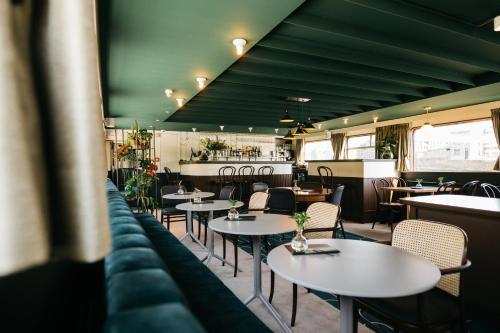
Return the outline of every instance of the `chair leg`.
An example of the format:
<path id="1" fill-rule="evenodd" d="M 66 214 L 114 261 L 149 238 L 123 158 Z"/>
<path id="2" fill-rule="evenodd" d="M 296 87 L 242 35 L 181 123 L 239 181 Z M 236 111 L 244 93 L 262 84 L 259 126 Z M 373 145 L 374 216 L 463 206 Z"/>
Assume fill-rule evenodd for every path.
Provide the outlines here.
<path id="1" fill-rule="evenodd" d="M 358 308 L 356 303 L 354 300 L 353 305 L 353 333 L 357 333 L 358 331 L 358 319 L 359 321 L 358 315 L 359 317 Z"/>
<path id="2" fill-rule="evenodd" d="M 188 231 L 188 223 L 187 214 L 188 213 L 184 214 L 185 222 L 185 228 L 187 234 Z"/>
<path id="3" fill-rule="evenodd" d="M 341 232 L 343 236 L 344 239 L 346 239 L 346 236 L 342 220 L 340 218 L 339 222 L 341 230 Z M 373 230 L 373 227 L 372 228 Z"/>
<path id="4" fill-rule="evenodd" d="M 294 283 L 293 286 L 293 298 L 292 309 L 291 326 L 294 327 L 295 325 L 296 316 L 297 308 L 297 284 Z"/>
<path id="5" fill-rule="evenodd" d="M 198 215 L 198 239 L 201 240 L 201 217 L 202 216 Z"/>
<path id="6" fill-rule="evenodd" d="M 167 230 L 170 230 L 170 215 L 167 215 Z"/>
<path id="7" fill-rule="evenodd" d="M 233 242 L 234 248 L 234 277 L 237 277 L 238 267 L 238 236 L 235 236 L 234 243 Z"/>
<path id="8" fill-rule="evenodd" d="M 203 241 L 204 246 L 207 246 L 207 236 L 208 220 L 206 224 L 204 223 L 203 222 L 204 228 L 204 243 Z"/>
<path id="9" fill-rule="evenodd" d="M 270 284 L 271 282 L 270 289 L 269 302 L 270 303 L 272 303 L 272 301 L 274 293 L 275 275 L 274 271 L 271 271 L 271 275 Z"/>
<path id="10" fill-rule="evenodd" d="M 223 259 L 226 259 L 226 238 L 224 234 L 222 234 L 223 244 Z M 225 266 L 225 262 L 223 260 L 222 262 L 222 266 Z"/>

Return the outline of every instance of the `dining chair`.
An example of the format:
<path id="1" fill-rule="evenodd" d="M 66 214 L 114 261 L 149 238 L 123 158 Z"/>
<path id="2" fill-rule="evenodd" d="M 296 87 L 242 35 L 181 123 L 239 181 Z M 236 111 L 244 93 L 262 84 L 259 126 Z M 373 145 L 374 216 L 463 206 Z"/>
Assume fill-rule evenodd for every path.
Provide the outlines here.
<path id="1" fill-rule="evenodd" d="M 473 180 L 466 183 L 460 188 L 459 194 L 463 195 L 476 196 L 478 193 L 480 189 L 481 181 L 477 180 Z"/>
<path id="2" fill-rule="evenodd" d="M 167 199 L 163 198 L 164 195 L 177 193 L 179 187 L 176 185 L 165 185 L 160 188 L 161 200 L 161 218 L 160 220 L 163 225 L 166 217 L 167 229 L 170 230 L 170 222 L 186 221 L 186 231 L 187 229 L 187 215 L 185 211 L 178 210 L 175 205 L 185 202 L 185 200 L 175 199 Z M 185 190 L 184 186 L 181 187 Z"/>
<path id="3" fill-rule="evenodd" d="M 219 168 L 218 173 L 216 184 L 219 188 L 219 192 L 224 186 L 229 185 L 234 185 L 234 181 L 235 181 L 234 177 L 236 173 L 236 168 L 232 166 L 224 166 Z"/>
<path id="4" fill-rule="evenodd" d="M 174 173 L 166 166 L 165 165 L 164 169 L 166 180 L 166 185 L 169 185 L 178 183 L 179 179 L 179 174 L 177 173 L 174 177 Z"/>
<path id="5" fill-rule="evenodd" d="M 492 184 L 486 183 L 482 183 L 480 186 L 481 189 L 485 196 L 489 197 L 490 198 L 500 198 L 500 188 Z"/>
<path id="6" fill-rule="evenodd" d="M 253 180 L 255 169 L 253 166 L 246 165 L 239 168 L 235 183 L 237 186 L 237 195 L 240 201 L 245 201 L 249 198 L 250 194 L 250 184 Z"/>
<path id="7" fill-rule="evenodd" d="M 451 181 L 443 183 L 439 186 L 435 194 L 453 194 L 456 186 L 456 181 Z"/>
<path id="8" fill-rule="evenodd" d="M 266 209 L 269 196 L 269 194 L 265 192 L 256 192 L 252 194 L 249 200 L 248 207 L 245 211 L 241 211 L 240 214 L 244 214 L 253 212 L 256 213 L 261 213 Z M 224 250 L 226 247 L 226 240 L 233 242 L 234 258 L 234 272 L 232 276 L 237 277 L 238 267 L 238 248 L 240 244 L 240 239 L 238 235 L 233 235 L 227 234 L 223 236 L 223 257 L 225 260 L 226 251 Z M 250 240 L 250 245 L 252 248 L 252 243 Z"/>
<path id="9" fill-rule="evenodd" d="M 320 178 L 320 183 L 322 188 L 326 188 L 332 190 L 333 188 L 334 183 L 333 172 L 330 167 L 324 166 L 318 166 L 317 169 L 318 174 Z"/>
<path id="10" fill-rule="evenodd" d="M 306 212 L 309 217 L 309 221 L 305 224 L 304 235 L 307 239 L 315 239 L 336 238 L 336 233 L 340 228 L 338 223 L 341 211 L 340 206 L 324 202 L 318 202 L 310 205 Z M 297 284 L 293 283 L 292 288 L 293 295 L 292 308 L 291 327 L 295 325 L 297 309 L 297 291 L 298 287 Z M 271 269 L 271 282 L 269 300 L 271 304 L 274 295 L 275 275 Z"/>
<path id="11" fill-rule="evenodd" d="M 267 192 L 269 193 L 268 208 L 267 213 L 279 214 L 288 215 L 293 215 L 296 210 L 295 195 L 293 191 L 289 189 L 285 188 L 272 188 Z"/>
<path id="12" fill-rule="evenodd" d="M 254 182 L 252 185 L 252 192 L 267 192 L 269 188 L 268 184 L 263 182 Z"/>
<path id="13" fill-rule="evenodd" d="M 305 189 L 312 190 L 319 192 L 321 192 L 323 188 L 322 184 L 320 182 L 308 181 L 304 181 L 298 184 L 301 189 Z"/>
<path id="14" fill-rule="evenodd" d="M 463 289 L 464 283 L 464 271 L 471 266 L 471 262 L 467 260 L 468 242 L 466 233 L 460 228 L 453 225 L 437 222 L 421 220 L 406 220 L 401 222 L 395 227 L 392 237 L 392 246 L 419 256 L 423 257 L 437 265 L 441 272 L 442 277 L 437 286 L 429 291 L 412 296 L 392 298 L 355 298 L 355 308 L 368 312 L 387 323 L 397 332 L 401 330 L 408 331 L 428 332 L 437 327 L 441 330 L 458 326 L 460 332 L 466 332 L 466 326 Z M 358 311 L 354 309 L 354 316 L 358 316 Z"/>
<path id="15" fill-rule="evenodd" d="M 345 185 L 338 184 L 333 186 L 333 192 L 331 196 L 330 197 L 330 203 L 331 203 L 340 207 L 341 207 L 342 198 L 345 187 Z M 343 238 L 345 239 L 346 237 L 343 224 L 342 217 L 339 215 L 338 221 Z"/>
<path id="16" fill-rule="evenodd" d="M 271 181 L 271 176 L 273 175 L 274 171 L 274 167 L 270 166 L 261 166 L 257 171 L 257 176 L 256 181 L 259 182 L 264 182 L 269 184 Z"/>
<path id="17" fill-rule="evenodd" d="M 404 211 L 405 206 L 399 202 L 391 200 L 390 196 L 390 192 L 380 189 L 383 187 L 389 187 L 390 185 L 389 181 L 383 178 L 378 179 L 373 179 L 372 183 L 376 196 L 376 210 L 374 220 L 372 224 L 372 230 L 379 219 L 385 220 L 386 217 L 392 233 L 393 229 L 393 224 L 395 220 L 396 215 L 402 216 Z"/>

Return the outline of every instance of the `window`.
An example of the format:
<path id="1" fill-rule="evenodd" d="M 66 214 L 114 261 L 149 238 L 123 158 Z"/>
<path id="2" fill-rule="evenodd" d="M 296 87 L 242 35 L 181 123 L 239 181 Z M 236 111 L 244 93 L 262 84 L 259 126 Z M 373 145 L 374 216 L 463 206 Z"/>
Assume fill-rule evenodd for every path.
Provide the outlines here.
<path id="1" fill-rule="evenodd" d="M 354 136 L 348 137 L 346 145 L 347 159 L 375 159 L 375 134 L 368 134 L 370 135 Z"/>
<path id="2" fill-rule="evenodd" d="M 416 129 L 413 136 L 414 142 L 414 171 L 491 171 L 499 152 L 494 135 L 491 119 L 453 124 L 437 125 L 430 130 Z"/>
<path id="3" fill-rule="evenodd" d="M 333 152 L 331 142 L 328 140 L 308 142 L 305 143 L 304 153 L 305 155 L 305 160 L 329 160 L 333 159 Z"/>

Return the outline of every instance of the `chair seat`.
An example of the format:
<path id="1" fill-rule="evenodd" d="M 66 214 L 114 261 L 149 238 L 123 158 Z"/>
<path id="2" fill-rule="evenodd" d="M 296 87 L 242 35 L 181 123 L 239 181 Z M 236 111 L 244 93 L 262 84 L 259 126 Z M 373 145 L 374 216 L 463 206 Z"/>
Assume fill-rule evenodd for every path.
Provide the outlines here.
<path id="1" fill-rule="evenodd" d="M 404 207 L 405 205 L 401 203 L 397 202 L 381 202 L 378 204 L 384 206 L 397 207 L 395 208 L 400 207 Z"/>
<path id="2" fill-rule="evenodd" d="M 423 301 L 423 323 L 429 325 L 446 323 L 459 319 L 459 309 L 455 297 L 437 288 L 435 288 L 430 291 L 423 294 L 422 303 Z M 355 300 L 367 307 L 372 308 L 386 316 L 400 322 L 408 323 L 412 325 L 417 325 L 417 296 L 408 296 L 410 297 L 388 298 L 383 299 L 373 298 L 365 298 Z"/>
<path id="3" fill-rule="evenodd" d="M 162 208 L 162 214 L 171 215 L 181 215 L 185 214 L 185 211 L 179 210 L 177 208 L 173 207 Z"/>

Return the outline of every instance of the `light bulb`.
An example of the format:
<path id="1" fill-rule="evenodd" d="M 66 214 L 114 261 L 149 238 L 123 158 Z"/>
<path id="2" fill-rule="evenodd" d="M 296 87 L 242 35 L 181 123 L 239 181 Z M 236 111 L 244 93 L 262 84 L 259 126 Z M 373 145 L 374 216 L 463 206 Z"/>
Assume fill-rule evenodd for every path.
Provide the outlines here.
<path id="1" fill-rule="evenodd" d="M 197 77 L 196 80 L 198 83 L 198 87 L 199 89 L 203 89 L 205 86 L 207 79 L 206 77 Z"/>
<path id="2" fill-rule="evenodd" d="M 177 104 L 179 107 L 182 107 L 184 103 L 185 99 L 183 98 L 176 98 Z"/>
<path id="3" fill-rule="evenodd" d="M 236 47 L 236 51 L 238 55 L 243 55 L 244 46 L 245 46 L 247 42 L 245 39 L 241 38 L 237 38 L 232 41 L 232 42 L 235 47 Z"/>
<path id="4" fill-rule="evenodd" d="M 173 90 L 171 89 L 165 89 L 165 94 L 167 98 L 170 98 L 172 96 L 173 92 Z"/>

